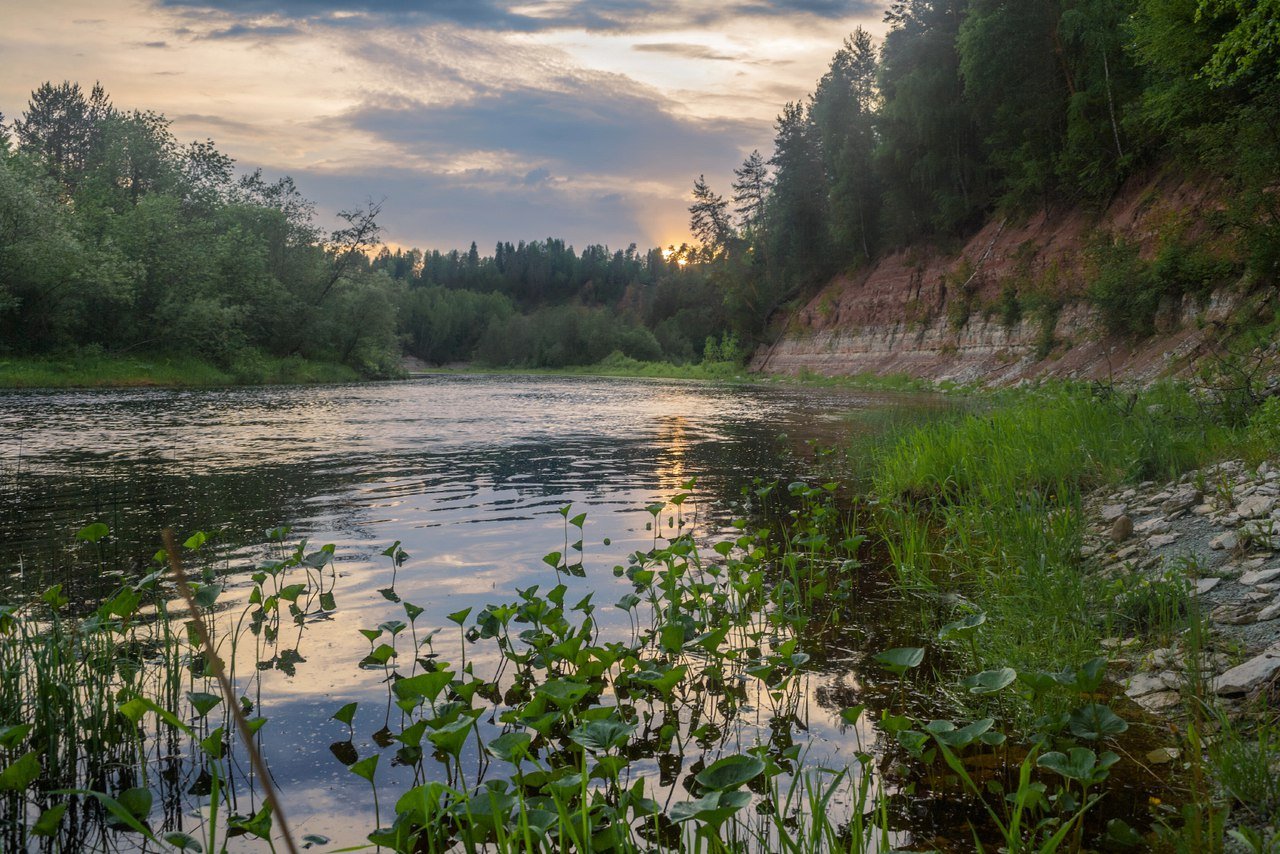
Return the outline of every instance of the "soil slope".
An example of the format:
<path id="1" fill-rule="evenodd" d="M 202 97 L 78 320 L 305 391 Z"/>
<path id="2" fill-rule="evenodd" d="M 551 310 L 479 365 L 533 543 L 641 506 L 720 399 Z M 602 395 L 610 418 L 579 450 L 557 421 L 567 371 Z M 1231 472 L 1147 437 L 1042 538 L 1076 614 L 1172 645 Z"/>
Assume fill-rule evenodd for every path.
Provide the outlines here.
<path id="1" fill-rule="evenodd" d="M 1207 335 L 1237 307 L 1238 300 L 1226 290 L 1203 300 L 1167 300 L 1156 319 L 1157 334 L 1142 342 L 1125 341 L 1104 334 L 1096 314 L 1084 298 L 1092 274 L 1089 247 L 1112 235 L 1140 245 L 1142 257 L 1151 258 L 1172 234 L 1187 243 L 1217 242 L 1225 238 L 1209 223 L 1218 201 L 1207 183 L 1171 172 L 1130 182 L 1104 210 L 1092 212 L 1079 208 L 1050 209 L 1020 221 L 993 219 L 958 251 L 916 247 L 890 254 L 856 275 L 838 277 L 786 321 L 784 330 L 772 346 L 761 347 L 752 360 L 754 370 L 793 374 L 805 371 L 826 375 L 905 374 L 935 380 L 1007 384 L 1042 375 L 1091 379 L 1119 375 L 1145 380 L 1184 369 L 1204 350 Z"/>

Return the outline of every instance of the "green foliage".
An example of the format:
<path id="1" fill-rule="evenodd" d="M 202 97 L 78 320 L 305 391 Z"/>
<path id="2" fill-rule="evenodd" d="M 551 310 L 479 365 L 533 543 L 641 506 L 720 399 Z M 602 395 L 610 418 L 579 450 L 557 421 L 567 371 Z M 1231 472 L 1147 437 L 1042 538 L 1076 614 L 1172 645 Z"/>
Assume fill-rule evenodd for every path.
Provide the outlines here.
<path id="1" fill-rule="evenodd" d="M 1105 326 L 1113 334 L 1132 337 L 1145 337 L 1154 333 L 1157 313 L 1162 307 L 1179 305 L 1183 297 L 1205 297 L 1214 286 L 1224 284 L 1236 269 L 1232 263 L 1216 257 L 1205 248 L 1180 240 L 1174 234 L 1164 241 L 1155 258 L 1149 262 L 1139 257 L 1139 246 L 1120 238 L 1101 237 L 1090 250 L 1093 278 L 1088 292 L 1090 300 L 1098 309 Z"/>
<path id="2" fill-rule="evenodd" d="M 559 368 L 568 366 L 594 364 L 615 351 L 638 361 L 656 361 L 662 357 L 662 348 L 649 330 L 628 322 L 607 311 L 573 307 L 542 309 L 530 315 L 512 315 L 504 321 L 493 321 L 480 340 L 476 355 L 481 363 L 497 367 Z"/>
<path id="3" fill-rule="evenodd" d="M 194 357 L 247 382 L 265 378 L 254 362 L 294 357 L 347 364 L 366 376 L 394 374 L 397 352 L 394 287 L 389 279 L 370 273 L 364 254 L 377 238 L 376 209 L 343 213 L 347 225 L 325 239 L 311 222 L 313 209 L 287 178 L 269 185 L 256 173 L 234 181 L 230 161 L 209 143 L 177 144 L 163 115 L 115 108 L 99 86 L 86 96 L 76 84 L 40 86 L 16 125 L 17 152 L 0 154 L 0 353 L 30 357 L 88 345 L 109 352 L 159 351 Z"/>

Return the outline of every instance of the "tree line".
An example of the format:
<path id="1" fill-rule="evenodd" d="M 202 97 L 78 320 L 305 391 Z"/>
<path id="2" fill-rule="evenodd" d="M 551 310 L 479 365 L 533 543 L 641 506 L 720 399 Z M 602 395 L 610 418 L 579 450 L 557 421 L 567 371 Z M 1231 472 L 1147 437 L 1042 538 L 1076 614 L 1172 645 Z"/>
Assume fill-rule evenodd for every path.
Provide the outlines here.
<path id="1" fill-rule="evenodd" d="M 27 356 L 89 349 L 111 353 L 160 352 L 191 354 L 225 368 L 250 367 L 260 355 L 345 363 L 372 377 L 394 373 L 404 350 L 436 364 L 477 359 L 496 366 L 558 367 L 596 362 L 616 351 L 634 359 L 700 360 L 709 341 L 721 356 L 726 323 L 720 299 L 702 270 L 688 268 L 668 252 L 588 246 L 580 253 L 560 239 L 497 244 L 493 253 L 404 250 L 379 249 L 378 204 L 341 212 L 342 227 L 327 234 L 315 224 L 316 210 L 288 177 L 268 182 L 259 170 L 237 176 L 233 161 L 207 140 L 181 145 L 160 113 L 118 109 L 103 89 L 66 82 L 39 86 L 22 115 L 7 124 L 0 115 L 0 354 Z"/>
<path id="2" fill-rule="evenodd" d="M 376 205 L 342 212 L 342 227 L 326 235 L 315 225 L 315 210 L 289 178 L 268 182 L 259 170 L 236 178 L 232 160 L 208 141 L 179 144 L 162 114 L 117 108 L 99 85 L 88 91 L 69 83 L 46 83 L 33 92 L 26 111 L 0 132 L 0 351 L 27 356 L 84 347 L 112 352 L 181 352 L 228 368 L 267 355 L 347 363 L 372 376 L 393 372 L 397 358 L 396 298 L 385 280 L 368 272 L 366 254 L 378 240 Z"/>
<path id="3" fill-rule="evenodd" d="M 841 273 L 867 263 L 889 250 L 924 241 L 944 244 L 973 232 L 994 211 L 1014 215 L 1057 204 L 1102 208 L 1128 177 L 1167 163 L 1225 183 L 1223 221 L 1259 278 L 1274 283 L 1280 256 L 1280 37 L 1280 0 L 897 0 L 886 13 L 889 30 L 879 46 L 860 28 L 844 42 L 810 96 L 782 108 L 771 158 L 754 151 L 734 173 L 730 195 L 716 193 L 702 176 L 694 183 L 690 225 L 699 245 L 696 255 L 723 292 L 731 319 L 743 332 L 759 333 L 779 305 Z M 1186 267 L 1218 269 L 1194 258 L 1166 281 L 1153 274 L 1153 287 L 1187 288 Z"/>
<path id="4" fill-rule="evenodd" d="M 191 353 L 225 367 L 250 362 L 261 355 L 343 362 L 370 376 L 392 373 L 404 350 L 432 363 L 478 360 L 496 366 L 556 367 L 596 362 L 616 351 L 638 360 L 738 359 L 760 339 L 779 308 L 839 274 L 913 242 L 962 239 L 995 211 L 1015 214 L 1054 204 L 1102 207 L 1128 177 L 1172 163 L 1223 183 L 1222 222 L 1258 281 L 1273 284 L 1280 264 L 1280 98 L 1279 0 L 898 0 L 888 10 L 889 31 L 879 46 L 861 29 L 842 44 L 810 96 L 782 108 L 770 157 L 754 151 L 734 172 L 727 197 L 701 177 L 694 183 L 689 225 L 696 244 L 667 250 L 587 246 L 580 252 L 557 238 L 449 252 L 379 248 L 376 203 L 341 213 L 342 227 L 326 234 L 315 223 L 315 209 L 288 177 L 269 182 L 260 171 L 237 175 L 233 161 L 207 140 L 180 145 L 162 114 L 117 108 L 101 87 L 46 83 L 33 92 L 25 113 L 0 127 L 0 354 L 33 355 L 77 348 Z M 1150 263 L 1120 242 L 1097 247 L 1099 274 L 1094 296 L 1116 331 L 1146 333 L 1160 295 L 1199 289 L 1225 269 L 1214 259 L 1177 245 Z M 1016 293 L 1002 313 L 1018 317 Z"/>

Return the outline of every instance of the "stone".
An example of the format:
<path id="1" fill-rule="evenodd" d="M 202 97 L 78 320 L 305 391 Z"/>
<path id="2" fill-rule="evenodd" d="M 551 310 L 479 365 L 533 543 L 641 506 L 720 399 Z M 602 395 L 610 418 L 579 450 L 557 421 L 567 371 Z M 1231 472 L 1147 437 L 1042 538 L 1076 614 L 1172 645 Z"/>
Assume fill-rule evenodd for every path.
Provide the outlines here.
<path id="1" fill-rule="evenodd" d="M 1213 680 L 1213 691 L 1220 696 L 1247 693 L 1273 676 L 1280 670 L 1280 644 L 1277 644 L 1245 662 L 1232 668 Z"/>
<path id="2" fill-rule="evenodd" d="M 1147 762 L 1153 765 L 1158 765 L 1167 764 L 1176 760 L 1180 757 L 1180 750 L 1175 747 L 1163 747 L 1152 750 L 1146 754 L 1146 758 Z"/>
<path id="3" fill-rule="evenodd" d="M 1179 659 L 1177 651 L 1171 648 L 1160 648 L 1152 651 L 1151 656 L 1151 663 L 1155 668 L 1165 669 L 1175 665 Z"/>
<path id="4" fill-rule="evenodd" d="M 1155 517 L 1134 526 L 1134 532 L 1145 536 L 1162 534 L 1168 532 L 1171 528 L 1170 522 L 1162 517 Z"/>
<path id="5" fill-rule="evenodd" d="M 1246 572 L 1239 577 L 1239 583 L 1251 586 L 1268 583 L 1280 578 L 1280 567 L 1268 569 L 1254 569 Z"/>
<path id="6" fill-rule="evenodd" d="M 1179 705 L 1181 701 L 1180 694 L 1176 691 L 1168 690 L 1145 695 L 1141 697 L 1135 698 L 1135 702 L 1149 712 L 1155 713 L 1167 711 Z"/>
<path id="7" fill-rule="evenodd" d="M 1160 534 L 1150 537 L 1147 542 L 1149 547 L 1153 549 L 1162 548 L 1176 542 L 1182 535 L 1177 532 L 1169 532 L 1171 533 Z"/>
<path id="8" fill-rule="evenodd" d="M 1192 508 L 1192 513 L 1201 516 L 1207 516 L 1211 514 L 1214 509 L 1213 505 L 1207 503 L 1203 503 Z"/>
<path id="9" fill-rule="evenodd" d="M 1280 597 L 1265 607 L 1258 613 L 1257 618 L 1258 622 L 1265 622 L 1274 619 L 1280 615 Z"/>
<path id="10" fill-rule="evenodd" d="M 1103 522 L 1107 523 L 1111 523 L 1126 513 L 1126 505 L 1118 503 L 1116 504 L 1104 505 L 1101 509 L 1100 515 Z"/>
<path id="11" fill-rule="evenodd" d="M 1140 673 L 1129 679 L 1125 692 L 1126 696 L 1135 699 L 1159 691 L 1167 690 L 1168 686 L 1159 674 L 1145 673 Z"/>
<path id="12" fill-rule="evenodd" d="M 1134 527 L 1132 520 L 1128 515 L 1122 514 L 1114 520 L 1110 532 L 1110 537 L 1114 543 L 1120 543 L 1129 539 L 1133 535 Z"/>
<path id="13" fill-rule="evenodd" d="M 1116 553 L 1116 559 L 1121 562 L 1128 560 L 1138 554 L 1141 550 L 1141 546 L 1136 544 L 1125 547 Z"/>
<path id="14" fill-rule="evenodd" d="M 1216 622 L 1229 625 L 1248 625 L 1256 622 L 1258 608 L 1251 604 L 1224 604 L 1214 609 L 1211 615 L 1212 619 Z"/>
<path id="15" fill-rule="evenodd" d="M 1180 513 L 1199 503 L 1203 497 L 1201 492 L 1193 488 L 1179 490 L 1161 504 L 1161 511 L 1167 514 Z"/>
<path id="16" fill-rule="evenodd" d="M 1235 509 L 1236 515 L 1243 519 L 1254 519 L 1268 515 L 1277 506 L 1277 500 L 1274 496 L 1262 495 L 1255 495 L 1240 502 Z"/>
<path id="17" fill-rule="evenodd" d="M 1137 496 L 1137 490 L 1130 488 L 1123 492 L 1117 497 L 1121 501 L 1127 501 L 1131 500 Z"/>
<path id="18" fill-rule="evenodd" d="M 1218 577 L 1209 577 L 1196 580 L 1195 585 L 1195 591 L 1196 595 L 1204 595 L 1208 593 L 1218 586 L 1222 579 Z"/>
<path id="19" fill-rule="evenodd" d="M 1220 550 L 1235 551 L 1239 546 L 1239 537 L 1233 532 L 1228 531 L 1215 537 L 1210 540 L 1209 547 L 1214 550 Z"/>

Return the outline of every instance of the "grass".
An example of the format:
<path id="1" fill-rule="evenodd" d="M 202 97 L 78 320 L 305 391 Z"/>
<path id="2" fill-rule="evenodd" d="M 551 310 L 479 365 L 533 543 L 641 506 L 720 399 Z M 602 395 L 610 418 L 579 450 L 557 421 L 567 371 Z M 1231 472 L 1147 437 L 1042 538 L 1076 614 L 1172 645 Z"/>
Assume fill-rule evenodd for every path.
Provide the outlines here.
<path id="1" fill-rule="evenodd" d="M 873 464 L 873 490 L 882 503 L 876 519 L 901 587 L 941 603 L 937 620 L 946 621 L 971 610 L 986 614 L 979 666 L 1050 669 L 1078 663 L 1098 654 L 1102 633 L 1119 623 L 1149 624 L 1176 619 L 1178 607 L 1160 587 L 1144 598 L 1134 591 L 1119 607 L 1107 591 L 1088 581 L 1080 554 L 1083 532 L 1082 495 L 1101 485 L 1169 477 L 1214 458 L 1240 439 L 1240 431 L 1221 424 L 1187 392 L 1170 385 L 1134 397 L 1080 386 L 1054 386 L 996 394 L 982 408 L 907 430 L 881 451 Z"/>
<path id="2" fill-rule="evenodd" d="M 358 380 L 360 375 L 346 366 L 308 361 L 297 357 L 281 358 L 254 353 L 244 355 L 228 367 L 223 368 L 190 355 L 157 353 L 118 355 L 90 352 L 75 352 L 61 355 L 38 357 L 12 357 L 0 359 L 0 388 L 82 388 L 159 386 L 164 387 L 210 387 L 236 385 L 350 382 Z"/>

